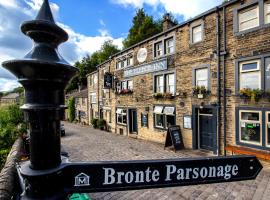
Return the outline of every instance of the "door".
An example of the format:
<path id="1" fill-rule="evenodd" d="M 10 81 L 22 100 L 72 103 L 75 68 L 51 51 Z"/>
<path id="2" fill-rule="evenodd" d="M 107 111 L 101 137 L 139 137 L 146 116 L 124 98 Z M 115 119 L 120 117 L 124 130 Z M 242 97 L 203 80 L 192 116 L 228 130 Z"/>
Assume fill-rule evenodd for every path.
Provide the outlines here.
<path id="1" fill-rule="evenodd" d="M 199 148 L 208 150 L 213 151 L 215 150 L 215 141 L 216 135 L 215 118 L 210 114 L 199 114 Z"/>
<path id="2" fill-rule="evenodd" d="M 137 134 L 138 130 L 137 123 L 137 110 L 135 109 L 129 109 L 129 133 L 132 134 Z"/>

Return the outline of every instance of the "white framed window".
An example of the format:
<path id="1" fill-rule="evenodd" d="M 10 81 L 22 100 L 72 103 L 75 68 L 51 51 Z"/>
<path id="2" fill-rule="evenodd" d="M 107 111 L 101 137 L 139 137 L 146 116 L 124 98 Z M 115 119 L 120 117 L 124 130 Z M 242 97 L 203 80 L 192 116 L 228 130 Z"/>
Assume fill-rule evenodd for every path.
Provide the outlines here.
<path id="1" fill-rule="evenodd" d="M 174 41 L 173 37 L 166 39 L 165 42 L 165 54 L 170 54 L 174 53 Z"/>
<path id="2" fill-rule="evenodd" d="M 266 129 L 265 127 L 266 133 L 266 146 L 269 147 L 270 147 L 270 111 L 268 111 L 264 114 L 266 114 Z"/>
<path id="3" fill-rule="evenodd" d="M 126 109 L 118 108 L 117 107 L 116 114 L 117 118 L 117 122 L 118 124 L 122 124 L 126 125 L 127 123 L 127 113 Z"/>
<path id="4" fill-rule="evenodd" d="M 175 92 L 175 75 L 173 74 L 167 74 L 165 75 L 166 83 L 166 93 L 169 93 L 174 94 Z"/>
<path id="5" fill-rule="evenodd" d="M 201 24 L 192 28 L 192 43 L 196 43 L 202 41 L 203 39 L 203 33 L 202 26 Z"/>
<path id="6" fill-rule="evenodd" d="M 264 3 L 264 20 L 265 24 L 266 24 L 270 23 L 270 1 L 268 1 Z"/>
<path id="7" fill-rule="evenodd" d="M 121 88 L 122 90 L 127 89 L 127 82 L 126 81 L 122 81 L 121 84 Z"/>
<path id="8" fill-rule="evenodd" d="M 261 73 L 260 60 L 251 60 L 253 61 L 249 61 L 241 62 L 239 66 L 240 66 L 240 89 L 246 88 L 253 89 L 261 89 Z"/>
<path id="9" fill-rule="evenodd" d="M 96 103 L 96 93 L 91 93 L 90 96 L 90 102 L 92 103 Z"/>
<path id="10" fill-rule="evenodd" d="M 259 5 L 256 5 L 256 6 L 242 10 L 238 13 L 238 20 L 239 24 L 238 25 L 239 27 L 239 31 L 243 31 L 246 30 L 259 26 Z"/>
<path id="11" fill-rule="evenodd" d="M 262 145 L 262 115 L 261 111 L 260 111 L 240 110 L 239 113 L 239 137 L 241 142 L 251 144 L 258 145 Z"/>
<path id="12" fill-rule="evenodd" d="M 98 81 L 98 79 L 97 74 L 94 74 L 93 77 L 93 83 L 96 85 Z"/>
<path id="13" fill-rule="evenodd" d="M 133 89 L 133 81 L 131 80 L 127 80 L 119 82 L 117 84 L 117 91 L 120 92 L 123 90 L 127 90 L 127 89 L 132 91 Z"/>
<path id="14" fill-rule="evenodd" d="M 164 93 L 164 76 L 163 75 L 159 75 L 155 77 L 156 79 L 156 93 Z"/>
<path id="15" fill-rule="evenodd" d="M 132 90 L 133 90 L 133 81 L 132 80 L 128 80 L 127 83 L 127 89 Z"/>
<path id="16" fill-rule="evenodd" d="M 172 125 L 175 125 L 175 107 L 165 106 L 155 106 L 154 109 L 154 119 L 155 117 L 154 125 L 156 128 L 160 128 L 165 129 Z"/>
<path id="17" fill-rule="evenodd" d="M 133 64 L 133 57 L 128 57 L 127 60 L 127 66 L 132 66 Z"/>
<path id="18" fill-rule="evenodd" d="M 208 78 L 208 68 L 199 68 L 201 69 L 196 69 L 195 72 L 195 86 L 199 86 L 200 87 L 204 86 L 206 89 L 206 90 L 210 89 L 208 87 L 209 76 Z"/>
<path id="19" fill-rule="evenodd" d="M 163 55 L 162 46 L 162 42 L 159 42 L 154 45 L 155 53 L 155 57 L 159 57 Z"/>

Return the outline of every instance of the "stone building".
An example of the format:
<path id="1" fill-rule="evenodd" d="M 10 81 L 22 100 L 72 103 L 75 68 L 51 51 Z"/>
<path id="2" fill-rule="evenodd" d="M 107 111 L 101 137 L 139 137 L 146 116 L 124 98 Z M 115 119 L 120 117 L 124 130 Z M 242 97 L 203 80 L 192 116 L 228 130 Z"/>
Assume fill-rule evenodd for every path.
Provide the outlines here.
<path id="1" fill-rule="evenodd" d="M 89 124 L 89 119 L 88 114 L 89 116 L 88 107 L 88 89 L 82 89 L 84 90 L 80 90 L 67 95 L 66 96 L 67 100 L 70 97 L 74 97 L 75 103 L 75 110 L 76 108 L 75 115 L 75 120 L 79 122 L 80 123 L 85 124 Z M 66 118 L 68 118 L 67 116 L 67 112 L 66 114 Z"/>
<path id="2" fill-rule="evenodd" d="M 251 149 L 270 150 L 270 105 L 269 101 L 270 87 L 270 0 L 231 0 L 196 17 L 178 25 L 173 24 L 166 14 L 164 18 L 163 32 L 141 42 L 112 56 L 109 60 L 97 67 L 97 71 L 88 75 L 88 88 L 90 108 L 89 112 L 91 117 L 104 118 L 108 121 L 111 131 L 115 133 L 157 142 L 164 143 L 168 125 L 180 125 L 185 148 L 196 149 L 205 149 L 218 154 L 225 152 L 225 146 L 247 147 Z M 112 84 L 111 89 L 104 89 L 104 76 L 107 72 L 111 76 Z"/>
<path id="3" fill-rule="evenodd" d="M 15 104 L 19 104 L 19 102 L 20 94 L 18 93 L 11 93 L 5 96 L 1 97 L 0 98 L 0 106 L 6 106 Z"/>

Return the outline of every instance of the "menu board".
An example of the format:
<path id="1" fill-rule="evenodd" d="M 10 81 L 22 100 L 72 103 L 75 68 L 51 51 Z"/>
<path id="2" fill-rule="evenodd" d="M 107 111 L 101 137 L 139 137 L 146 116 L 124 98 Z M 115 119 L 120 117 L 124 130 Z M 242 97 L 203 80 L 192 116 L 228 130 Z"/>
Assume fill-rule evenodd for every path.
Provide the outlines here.
<path id="1" fill-rule="evenodd" d="M 184 147 L 181 131 L 180 126 L 170 126 L 167 131 L 165 144 L 164 148 L 171 146 L 173 146 L 175 151 L 178 150 L 180 150 L 184 148 Z"/>
<path id="2" fill-rule="evenodd" d="M 148 114 L 143 114 L 142 112 L 141 117 L 141 126 L 144 127 L 148 127 Z"/>

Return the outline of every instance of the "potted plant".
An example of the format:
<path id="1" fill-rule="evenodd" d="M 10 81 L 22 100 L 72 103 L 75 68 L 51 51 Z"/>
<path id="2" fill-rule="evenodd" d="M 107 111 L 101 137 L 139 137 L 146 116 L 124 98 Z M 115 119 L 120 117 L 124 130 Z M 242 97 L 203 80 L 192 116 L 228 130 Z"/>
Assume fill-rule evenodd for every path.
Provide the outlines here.
<path id="1" fill-rule="evenodd" d="M 262 90 L 258 89 L 257 89 L 244 88 L 240 90 L 239 95 L 240 93 L 240 98 L 251 100 L 251 102 L 258 102 L 259 98 L 261 98 L 263 94 Z"/>
<path id="2" fill-rule="evenodd" d="M 205 86 L 197 86 L 193 88 L 193 95 L 195 95 L 200 99 L 204 98 L 207 93 L 207 90 Z"/>
<path id="3" fill-rule="evenodd" d="M 164 94 L 160 93 L 155 93 L 154 96 L 155 99 L 158 100 L 164 98 Z"/>
<path id="4" fill-rule="evenodd" d="M 98 126 L 97 121 L 98 123 L 98 119 L 97 118 L 93 118 L 91 121 L 91 123 L 94 129 L 95 127 L 95 130 Z"/>
<path id="5" fill-rule="evenodd" d="M 97 125 L 100 130 L 105 130 L 106 122 L 104 119 L 100 119 L 97 121 Z"/>
<path id="6" fill-rule="evenodd" d="M 167 92 L 167 93 L 164 94 L 164 98 L 169 99 L 173 99 L 174 97 L 172 93 Z"/>

